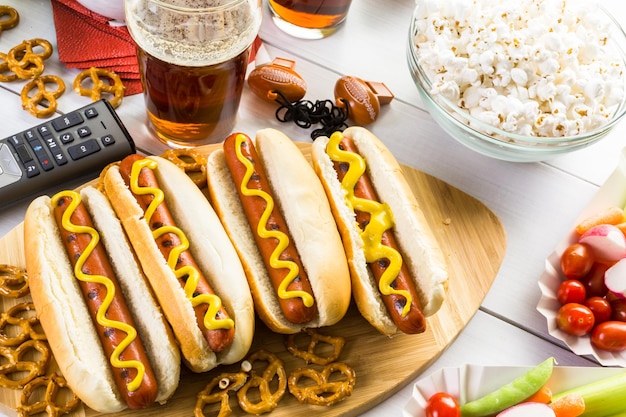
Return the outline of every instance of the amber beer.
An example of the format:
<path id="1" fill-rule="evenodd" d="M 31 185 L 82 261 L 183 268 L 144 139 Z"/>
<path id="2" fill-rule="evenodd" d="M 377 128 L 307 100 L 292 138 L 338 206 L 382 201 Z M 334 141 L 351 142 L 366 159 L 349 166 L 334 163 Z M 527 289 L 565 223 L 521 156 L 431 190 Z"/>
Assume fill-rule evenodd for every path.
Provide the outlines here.
<path id="1" fill-rule="evenodd" d="M 249 59 L 250 49 L 258 33 L 262 18 L 262 0 L 125 0 L 125 14 L 127 27 L 137 46 L 137 54 L 149 125 L 160 140 L 174 148 L 190 147 L 223 141 L 234 128 Z"/>
<path id="2" fill-rule="evenodd" d="M 306 37 L 306 29 L 311 31 L 310 33 L 318 33 L 321 38 L 333 32 L 343 21 L 346 17 L 351 4 L 351 0 L 269 0 L 269 4 L 274 16 L 274 20 L 279 27 L 287 32 L 299 37 Z M 298 28 L 305 29 L 298 34 Z M 311 35 L 312 38 L 316 35 Z"/>
<path id="3" fill-rule="evenodd" d="M 139 67 L 145 89 L 144 94 L 148 117 L 157 135 L 164 141 L 186 146 L 192 146 L 197 142 L 204 142 L 207 137 L 224 138 L 228 135 L 235 122 L 244 83 L 249 54 L 248 49 L 225 62 L 201 67 L 178 66 L 158 59 L 138 48 Z"/>

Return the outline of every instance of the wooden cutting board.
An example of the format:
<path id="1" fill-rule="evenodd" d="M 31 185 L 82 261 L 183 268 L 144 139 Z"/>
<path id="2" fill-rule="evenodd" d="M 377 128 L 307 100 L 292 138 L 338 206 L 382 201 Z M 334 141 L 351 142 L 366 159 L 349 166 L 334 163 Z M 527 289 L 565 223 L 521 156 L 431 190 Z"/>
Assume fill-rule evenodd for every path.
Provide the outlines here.
<path id="1" fill-rule="evenodd" d="M 359 314 L 355 307 L 351 306 L 345 318 L 334 326 L 324 329 L 322 333 L 345 337 L 346 344 L 339 360 L 352 366 L 356 373 L 356 383 L 352 396 L 331 407 L 301 405 L 287 392 L 272 416 L 290 416 L 314 413 L 318 416 L 356 416 L 388 398 L 417 376 L 450 345 L 476 312 L 497 274 L 506 250 L 506 234 L 498 217 L 479 201 L 442 181 L 412 168 L 403 166 L 407 178 L 441 246 L 449 266 L 449 285 L 447 298 L 440 311 L 428 320 L 428 331 L 419 335 L 398 335 L 390 338 L 379 334 Z M 232 364 L 204 374 L 194 374 L 183 368 L 179 388 L 174 396 L 167 404 L 140 411 L 125 411 L 114 416 L 167 416 L 172 417 L 192 415 L 197 395 L 213 377 L 222 372 L 239 370 Z M 251 352 L 262 347 L 275 353 L 284 361 L 287 374 L 305 364 L 286 351 L 283 336 L 270 332 L 262 323 L 258 322 Z M 0 240 L 0 264 L 9 264 L 24 267 L 23 228 L 20 224 Z M 0 388 L 0 403 L 15 408 L 20 395 L 19 391 Z M 102 414 L 81 406 L 72 416 L 98 416 Z M 231 396 L 231 405 L 234 416 L 245 415 Z M 4 312 L 15 300 L 0 299 L 0 306 Z M 310 157 L 310 144 L 301 143 L 300 147 L 305 156 Z M 199 148 L 207 154 L 216 149 L 215 145 Z M 207 416 L 218 414 L 206 407 Z"/>

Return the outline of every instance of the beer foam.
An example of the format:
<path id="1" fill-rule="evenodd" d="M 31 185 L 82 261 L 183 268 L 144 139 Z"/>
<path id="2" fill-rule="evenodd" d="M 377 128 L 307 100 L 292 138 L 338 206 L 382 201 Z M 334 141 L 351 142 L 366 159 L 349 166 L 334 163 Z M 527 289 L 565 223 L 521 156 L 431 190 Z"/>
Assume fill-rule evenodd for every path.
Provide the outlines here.
<path id="1" fill-rule="evenodd" d="M 135 42 L 147 53 L 166 62 L 184 66 L 199 66 L 210 65 L 226 61 L 242 52 L 252 43 L 258 32 L 262 17 L 262 12 L 256 0 L 246 0 L 238 2 L 233 6 L 219 8 L 234 1 L 232 0 L 162 0 L 158 2 L 151 0 L 126 0 L 126 22 Z M 185 14 L 184 10 L 189 8 L 217 8 L 217 10 L 206 13 Z M 172 8 L 161 7 L 155 3 L 161 3 Z"/>

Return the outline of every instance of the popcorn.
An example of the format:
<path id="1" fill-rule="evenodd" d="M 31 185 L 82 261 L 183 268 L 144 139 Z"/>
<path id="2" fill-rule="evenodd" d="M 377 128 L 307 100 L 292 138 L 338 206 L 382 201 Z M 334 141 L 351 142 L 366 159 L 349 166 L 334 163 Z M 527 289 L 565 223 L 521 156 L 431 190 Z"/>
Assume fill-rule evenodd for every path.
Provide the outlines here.
<path id="1" fill-rule="evenodd" d="M 624 75 L 624 62 L 609 38 L 611 23 L 608 17 L 588 2 L 569 0 L 417 0 L 418 6 L 414 15 L 417 32 L 414 42 L 417 49 L 419 62 L 432 84 L 431 94 L 443 96 L 480 121 L 514 134 L 544 137 L 577 135 L 597 128 L 607 122 L 625 96 Z"/>

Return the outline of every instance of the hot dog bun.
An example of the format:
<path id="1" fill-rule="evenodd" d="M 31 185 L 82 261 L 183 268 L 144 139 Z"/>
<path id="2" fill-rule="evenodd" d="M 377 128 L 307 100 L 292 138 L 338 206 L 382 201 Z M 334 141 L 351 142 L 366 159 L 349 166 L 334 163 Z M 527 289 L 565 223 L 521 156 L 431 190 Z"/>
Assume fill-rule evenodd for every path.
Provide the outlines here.
<path id="1" fill-rule="evenodd" d="M 266 129 L 256 132 L 255 145 L 272 188 L 275 204 L 282 212 L 311 284 L 318 313 L 309 323 L 295 324 L 286 319 L 279 307 L 277 297 L 258 249 L 250 226 L 243 212 L 243 208 L 226 162 L 224 151 L 219 149 L 208 156 L 207 176 L 212 203 L 221 219 L 243 263 L 254 300 L 257 314 L 272 331 L 285 334 L 297 333 L 304 328 L 314 328 L 335 324 L 346 314 L 350 301 L 350 280 L 345 253 L 324 191 L 311 166 L 297 147 L 287 136 L 274 129 Z"/>
<path id="2" fill-rule="evenodd" d="M 350 127 L 344 131 L 343 135 L 352 139 L 366 163 L 366 172 L 371 180 L 380 200 L 391 208 L 395 222 L 393 230 L 405 263 L 409 266 L 411 276 L 416 284 L 423 315 L 427 317 L 435 313 L 444 301 L 448 276 L 446 263 L 438 243 L 396 159 L 388 149 L 375 135 L 362 127 Z M 318 137 L 312 145 L 312 162 L 329 198 L 348 256 L 352 279 L 352 289 L 355 301 L 362 315 L 377 329 L 383 334 L 390 335 L 398 332 L 397 327 L 388 315 L 375 282 L 365 260 L 362 240 L 355 219 L 355 214 L 347 202 L 331 160 L 326 151 L 329 141 L 329 137 Z"/>
<path id="3" fill-rule="evenodd" d="M 43 196 L 34 200 L 27 209 L 24 222 L 26 263 L 30 281 L 31 293 L 41 324 L 60 369 L 72 389 L 86 405 L 95 410 L 104 413 L 117 412 L 127 408 L 114 382 L 108 359 L 105 355 L 65 250 L 57 224 L 53 215 L 49 197 Z M 158 402 L 164 402 L 172 395 L 178 386 L 180 370 L 180 354 L 169 328 L 154 299 L 136 262 L 121 226 L 104 194 L 92 187 L 85 187 L 80 193 L 82 199 L 91 215 L 96 229 L 102 231 L 101 237 L 129 306 L 133 313 L 136 325 L 159 383 Z"/>
<path id="4" fill-rule="evenodd" d="M 180 346 L 183 358 L 188 367 L 195 372 L 205 372 L 221 364 L 229 364 L 241 360 L 249 350 L 254 332 L 254 310 L 249 289 L 241 263 L 215 212 L 204 195 L 185 173 L 174 164 L 162 158 L 150 156 L 158 164 L 154 172 L 165 195 L 165 200 L 179 228 L 185 233 L 190 243 L 189 249 L 216 293 L 235 322 L 235 341 L 224 351 L 217 353 L 212 351 L 197 324 L 193 308 L 177 278 L 161 254 L 148 224 L 144 219 L 144 212 L 125 183 L 117 166 L 110 168 L 105 175 L 105 189 L 128 235 L 132 237 L 132 244 L 137 256 Z"/>

